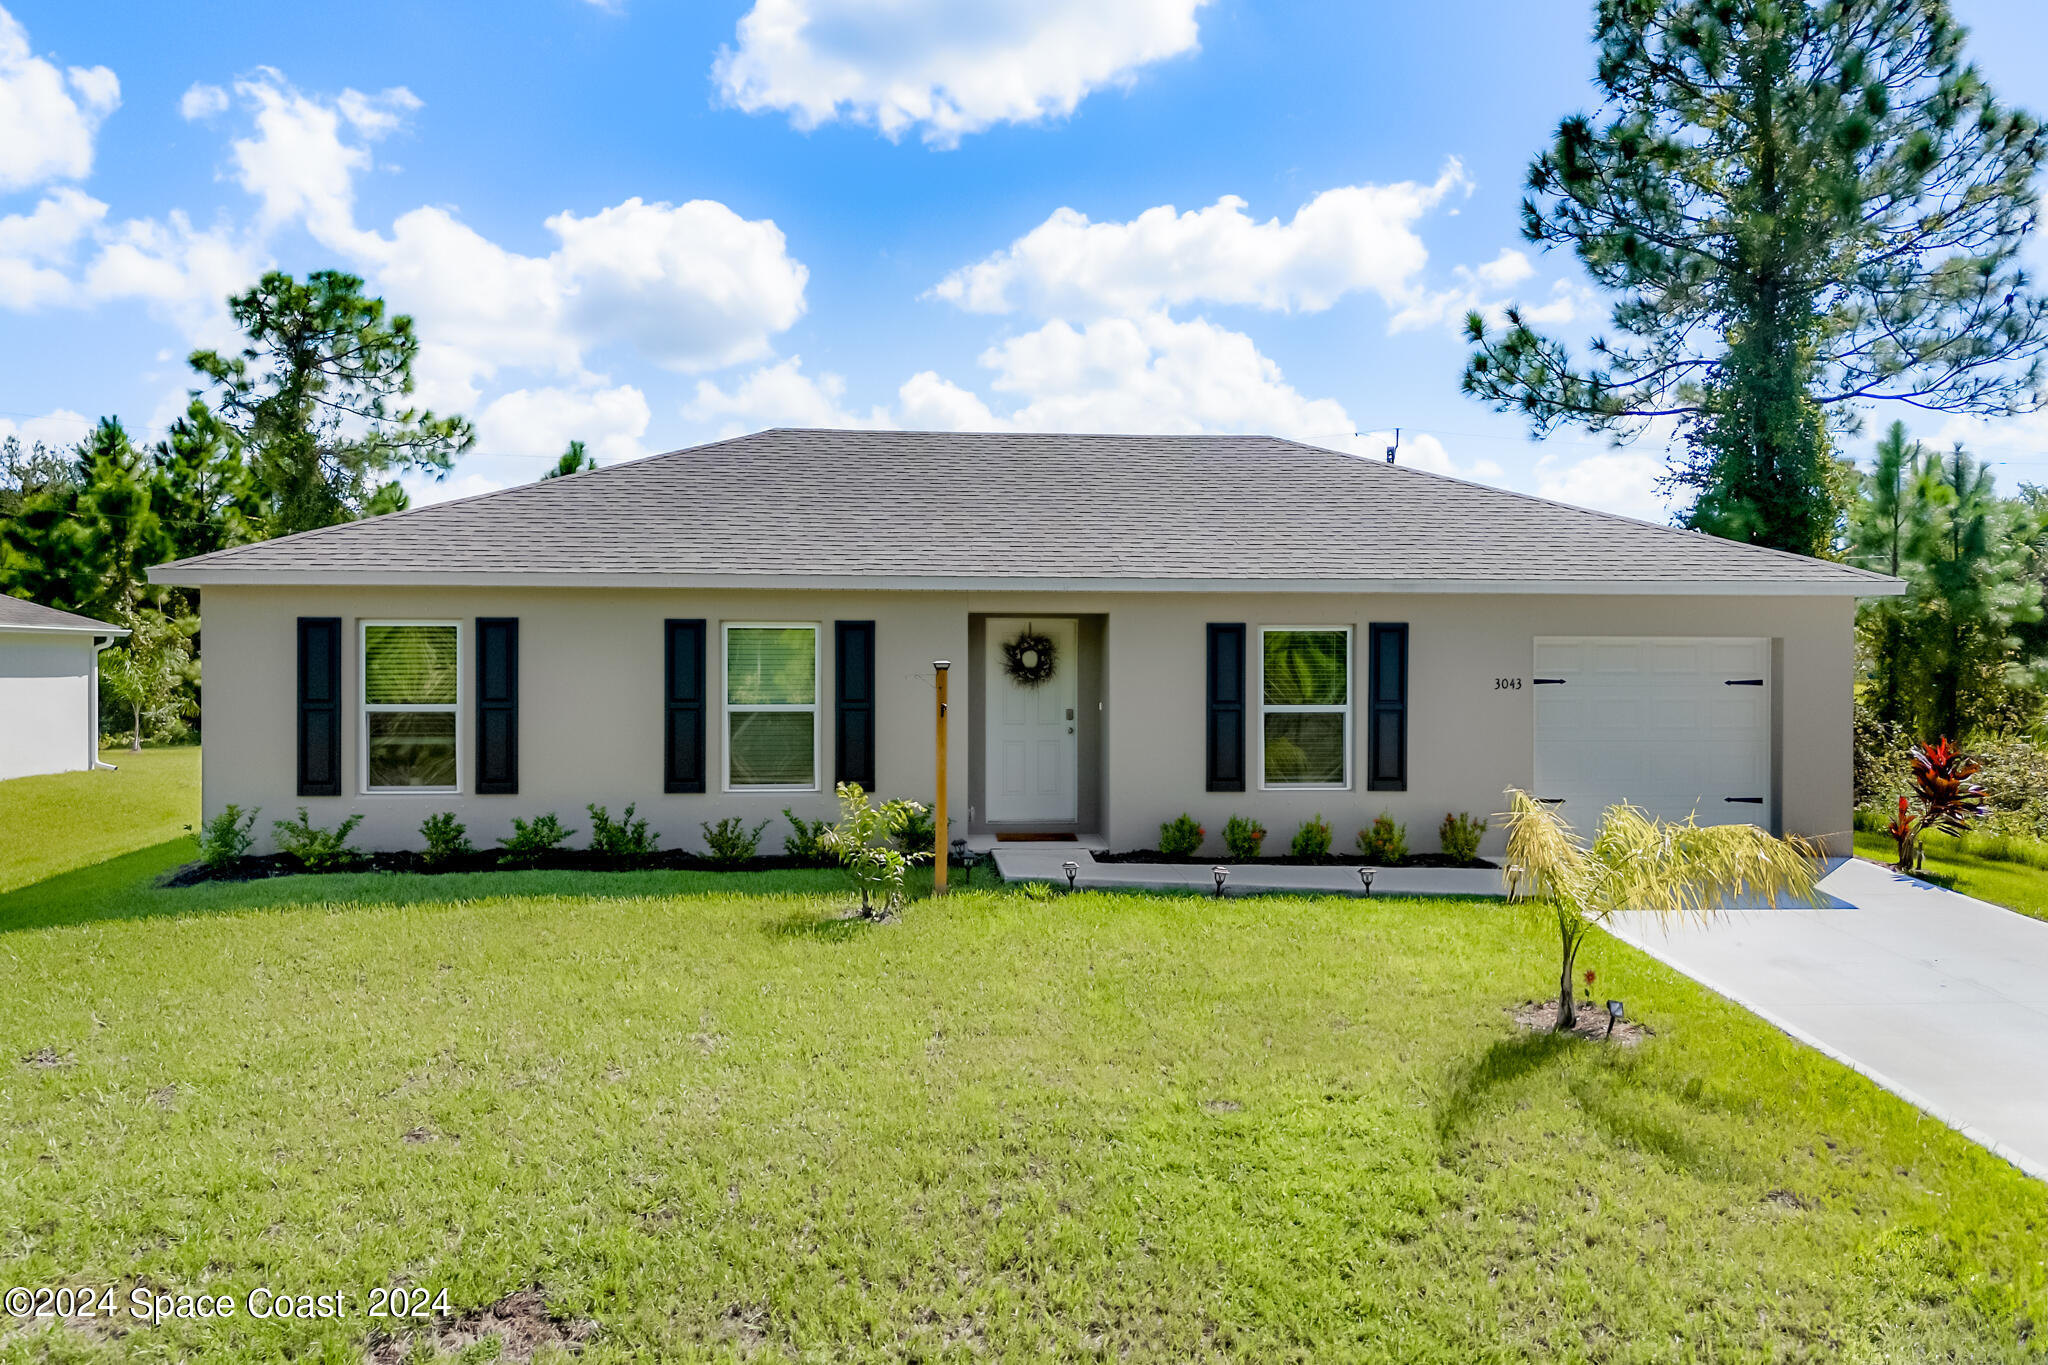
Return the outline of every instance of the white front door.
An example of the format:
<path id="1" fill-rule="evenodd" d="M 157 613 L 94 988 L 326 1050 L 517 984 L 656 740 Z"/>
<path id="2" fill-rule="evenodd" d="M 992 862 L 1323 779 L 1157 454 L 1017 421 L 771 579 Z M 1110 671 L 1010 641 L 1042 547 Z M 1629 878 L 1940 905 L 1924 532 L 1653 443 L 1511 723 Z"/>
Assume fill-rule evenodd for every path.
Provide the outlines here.
<path id="1" fill-rule="evenodd" d="M 988 618 L 985 622 L 986 729 L 985 734 L 987 820 L 1000 823 L 1061 822 L 1077 818 L 1077 771 L 1078 623 L 1072 618 Z M 1028 630 L 1051 641 L 1054 651 L 1053 674 L 1034 688 L 1018 684 L 1005 669 L 1005 646 Z"/>
<path id="2" fill-rule="evenodd" d="M 1659 818 L 1681 821 L 1696 812 L 1700 824 L 1749 823 L 1772 828 L 1770 646 L 1766 638 L 1558 637 L 1535 640 L 1534 677 L 1535 743 L 1533 796 L 1551 801 L 1577 832 L 1591 834 L 1606 806 L 1625 801 Z"/>

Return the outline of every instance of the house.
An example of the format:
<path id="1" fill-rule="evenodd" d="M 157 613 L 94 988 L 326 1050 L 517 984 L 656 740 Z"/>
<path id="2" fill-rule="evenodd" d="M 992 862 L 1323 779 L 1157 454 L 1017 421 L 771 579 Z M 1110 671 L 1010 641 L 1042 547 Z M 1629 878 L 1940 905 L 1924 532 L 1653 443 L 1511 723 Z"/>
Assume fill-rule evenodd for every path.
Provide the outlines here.
<path id="1" fill-rule="evenodd" d="M 1857 597 L 1902 591 L 1890 578 L 1272 438 L 778 430 L 159 566 L 152 581 L 204 589 L 208 714 L 203 803 L 209 817 L 229 802 L 331 823 L 359 811 L 365 847 L 417 847 L 423 817 L 453 809 L 480 843 L 506 835 L 512 819 L 552 810 L 581 830 L 584 805 L 636 803 L 669 847 L 701 847 L 700 821 L 829 812 L 836 780 L 928 801 L 934 790 L 934 662 L 950 661 L 950 790 L 956 837 L 1067 833 L 1116 847 L 1150 847 L 1161 822 L 1187 810 L 1216 838 L 1230 813 L 1257 816 L 1281 841 L 1307 816 L 1325 815 L 1340 841 L 1385 809 L 1427 850 L 1446 811 L 1497 812 L 1504 787 L 1524 786 L 1583 823 L 1623 798 L 1666 816 L 1750 822 L 1848 844 L 1851 816 L 1852 628 Z"/>
<path id="2" fill-rule="evenodd" d="M 110 624 L 0 593 L 0 780 L 37 774 L 87 770 L 99 766 L 98 652 L 130 632 Z"/>

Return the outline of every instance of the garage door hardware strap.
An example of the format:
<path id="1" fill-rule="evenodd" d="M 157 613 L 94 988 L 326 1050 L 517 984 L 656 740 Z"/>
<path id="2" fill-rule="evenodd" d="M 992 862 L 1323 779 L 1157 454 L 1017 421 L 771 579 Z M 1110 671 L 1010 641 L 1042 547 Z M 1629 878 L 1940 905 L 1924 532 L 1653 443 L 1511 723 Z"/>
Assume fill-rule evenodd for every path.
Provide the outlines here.
<path id="1" fill-rule="evenodd" d="M 1725 680 L 1724 685 L 1733 686 L 1762 686 L 1764 681 L 1761 677 L 1754 679 L 1745 679 Z"/>
<path id="2" fill-rule="evenodd" d="M 1536 678 L 1532 680 L 1534 685 L 1561 685 L 1565 684 L 1566 680 L 1561 678 Z"/>
<path id="3" fill-rule="evenodd" d="M 1763 797 L 1731 797 L 1723 797 L 1725 803 L 1763 804 Z"/>

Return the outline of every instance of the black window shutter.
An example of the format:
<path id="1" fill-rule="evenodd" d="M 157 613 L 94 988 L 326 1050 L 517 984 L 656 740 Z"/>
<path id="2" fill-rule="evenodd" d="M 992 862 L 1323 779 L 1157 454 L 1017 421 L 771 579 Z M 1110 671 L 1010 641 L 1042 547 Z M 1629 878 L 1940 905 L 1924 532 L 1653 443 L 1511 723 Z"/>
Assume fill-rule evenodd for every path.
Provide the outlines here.
<path id="1" fill-rule="evenodd" d="M 1207 791 L 1238 792 L 1245 791 L 1245 677 L 1246 625 L 1209 623 L 1207 631 Z"/>
<path id="2" fill-rule="evenodd" d="M 1370 790 L 1406 790 L 1407 767 L 1408 627 L 1407 623 L 1374 623 L 1369 626 L 1368 736 L 1369 740 L 1368 771 Z"/>
<path id="3" fill-rule="evenodd" d="M 341 792 L 341 618 L 299 618 L 297 622 L 297 793 L 301 796 L 339 796 Z"/>
<path id="4" fill-rule="evenodd" d="M 836 697 L 835 736 L 835 783 L 854 782 L 871 792 L 875 789 L 875 766 L 874 659 L 875 625 L 873 621 L 835 621 Z"/>
<path id="5" fill-rule="evenodd" d="M 476 790 L 478 794 L 517 794 L 518 786 L 518 618 L 479 618 L 476 623 L 477 641 L 476 725 L 477 729 Z"/>
<path id="6" fill-rule="evenodd" d="M 664 790 L 668 793 L 703 793 L 706 789 L 706 622 L 702 620 L 670 620 L 665 622 L 665 665 Z"/>

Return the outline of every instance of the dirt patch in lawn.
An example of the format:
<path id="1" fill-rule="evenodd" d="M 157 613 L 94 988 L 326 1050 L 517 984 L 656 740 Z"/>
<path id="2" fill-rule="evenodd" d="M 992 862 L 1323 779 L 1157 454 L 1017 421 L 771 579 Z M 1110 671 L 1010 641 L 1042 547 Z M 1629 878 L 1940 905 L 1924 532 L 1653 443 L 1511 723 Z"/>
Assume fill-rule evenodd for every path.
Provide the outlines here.
<path id="1" fill-rule="evenodd" d="M 1647 1026 L 1628 1019 L 1614 1021 L 1610 1034 L 1608 1015 L 1600 1005 L 1582 1003 L 1576 1008 L 1574 1025 L 1570 1032 L 1581 1038 L 1634 1047 L 1653 1034 Z M 1557 1004 L 1555 1000 L 1524 1002 L 1508 1011 L 1516 1027 L 1531 1032 L 1547 1033 L 1556 1031 Z"/>
<path id="2" fill-rule="evenodd" d="M 546 1348 L 553 1347 L 571 1355 L 579 1354 L 599 1328 L 594 1320 L 555 1317 L 547 1309 L 542 1291 L 536 1287 L 515 1292 L 476 1312 L 435 1325 L 421 1334 L 433 1347 L 436 1355 L 462 1355 L 472 1346 L 495 1337 L 500 1343 L 496 1361 L 528 1365 Z M 373 1338 L 365 1355 L 366 1365 L 401 1365 L 412 1357 L 415 1338 L 380 1335 Z"/>

